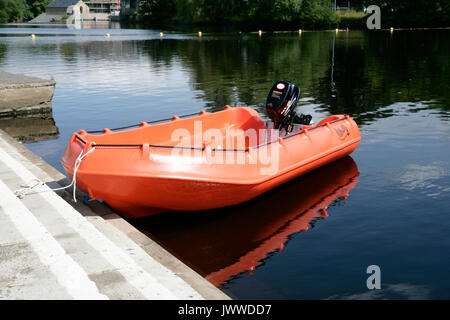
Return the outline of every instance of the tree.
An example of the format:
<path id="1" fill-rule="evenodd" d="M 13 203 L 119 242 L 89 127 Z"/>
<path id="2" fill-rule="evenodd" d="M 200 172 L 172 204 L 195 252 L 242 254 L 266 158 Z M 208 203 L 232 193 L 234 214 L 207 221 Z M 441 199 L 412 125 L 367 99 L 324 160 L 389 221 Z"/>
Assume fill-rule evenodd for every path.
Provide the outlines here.
<path id="1" fill-rule="evenodd" d="M 256 20 L 262 22 L 293 22 L 298 21 L 299 15 L 301 11 L 303 0 L 271 0 L 273 1 L 265 0 L 248 0 L 249 10 L 249 19 Z"/>
<path id="2" fill-rule="evenodd" d="M 159 23 L 165 20 L 174 16 L 175 14 L 175 5 L 174 0 L 141 0 L 139 3 L 138 16 L 138 20 L 142 22 L 154 22 Z"/>
<path id="3" fill-rule="evenodd" d="M 50 0 L 26 0 L 27 6 L 28 4 L 29 17 L 27 18 L 32 19 L 35 17 L 36 17 L 42 13 L 45 12 L 45 7 L 52 1 Z"/>
<path id="4" fill-rule="evenodd" d="M 304 0 L 300 15 L 300 20 L 302 24 L 307 26 L 322 27 L 329 27 L 332 21 L 333 15 L 331 4 L 330 0 Z"/>
<path id="5" fill-rule="evenodd" d="M 0 0 L 0 23 L 17 22 L 21 21 L 24 17 L 24 12 L 26 7 L 25 3 L 21 0 Z"/>

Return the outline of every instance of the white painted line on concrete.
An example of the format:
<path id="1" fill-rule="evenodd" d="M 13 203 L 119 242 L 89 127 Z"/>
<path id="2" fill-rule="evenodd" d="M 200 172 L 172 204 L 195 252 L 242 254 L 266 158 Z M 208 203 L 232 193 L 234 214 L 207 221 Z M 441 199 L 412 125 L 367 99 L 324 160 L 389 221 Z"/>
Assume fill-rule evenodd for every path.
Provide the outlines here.
<path id="1" fill-rule="evenodd" d="M 148 257 L 153 262 L 158 274 L 162 273 L 166 275 L 162 280 L 166 283 L 170 282 L 170 288 L 177 288 L 176 292 L 171 292 L 154 277 L 148 273 L 131 258 L 107 238 L 71 206 L 54 192 L 44 192 L 38 195 L 30 195 L 33 196 L 39 196 L 43 198 L 56 209 L 59 214 L 67 221 L 69 226 L 77 232 L 89 243 L 112 265 L 118 270 L 130 284 L 140 291 L 142 295 L 148 299 L 203 299 L 201 295 L 196 291 L 187 283 L 173 272 L 149 256 Z M 4 151 L 0 149 L 0 159 L 22 179 L 25 181 L 31 181 L 36 178 L 31 172 Z M 51 189 L 46 185 L 39 189 L 45 191 Z"/>
<path id="2" fill-rule="evenodd" d="M 13 223 L 24 239 L 28 242 L 43 264 L 48 266 L 59 282 L 74 299 L 107 299 L 107 297 L 99 293 L 95 283 L 91 281 L 84 271 L 64 250 L 59 244 L 37 220 L 34 216 L 14 194 L 8 188 L 0 179 L 0 205 L 5 213 Z"/>

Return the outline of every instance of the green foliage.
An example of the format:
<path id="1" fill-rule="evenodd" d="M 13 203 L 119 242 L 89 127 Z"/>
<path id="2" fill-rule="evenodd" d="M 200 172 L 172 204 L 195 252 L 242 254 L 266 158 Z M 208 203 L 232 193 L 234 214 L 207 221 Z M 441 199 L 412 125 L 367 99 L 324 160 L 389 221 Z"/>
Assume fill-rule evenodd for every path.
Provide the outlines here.
<path id="1" fill-rule="evenodd" d="M 333 19 L 333 24 L 340 28 L 361 29 L 365 29 L 368 15 L 365 11 L 358 11 L 351 9 L 353 10 L 348 10 L 338 11 L 334 12 Z"/>
<path id="2" fill-rule="evenodd" d="M 137 22 L 144 23 L 159 23 L 174 16 L 175 12 L 175 5 L 174 0 L 141 0 L 139 3 L 139 7 L 135 18 Z"/>
<path id="3" fill-rule="evenodd" d="M 0 23 L 17 22 L 22 21 L 24 17 L 24 13 L 26 9 L 26 3 L 21 0 L 0 0 Z"/>
<path id="4" fill-rule="evenodd" d="M 238 17 L 242 11 L 246 6 L 244 2 L 240 0 L 198 0 L 192 2 L 195 6 L 194 11 L 194 21 L 210 23 L 219 22 L 223 22 L 228 21 L 234 17 Z M 184 2 L 183 0 L 178 0 L 177 3 Z"/>
<path id="5" fill-rule="evenodd" d="M 42 13 L 45 12 L 45 6 L 49 4 L 52 1 L 50 0 L 26 0 L 27 6 L 28 4 L 29 15 L 29 19 L 34 19 L 32 18 L 36 17 Z"/>
<path id="6" fill-rule="evenodd" d="M 27 21 L 32 19 L 45 11 L 45 6 L 52 0 L 0 0 L 0 23 L 17 22 Z"/>
<path id="7" fill-rule="evenodd" d="M 300 19 L 303 25 L 309 26 L 326 27 L 330 26 L 333 21 L 333 13 L 331 3 L 329 0 L 304 0 L 304 4 L 301 12 Z"/>
<path id="8" fill-rule="evenodd" d="M 305 28 L 310 27 L 326 28 L 338 24 L 342 21 L 346 24 L 364 27 L 364 15 L 361 9 L 373 4 L 380 6 L 382 15 L 382 23 L 384 27 L 397 26 L 408 26 L 412 27 L 429 26 L 449 26 L 450 20 L 450 0 L 352 0 L 350 5 L 358 11 L 333 12 L 334 0 L 141 0 L 137 16 L 138 20 L 153 23 L 167 21 L 195 24 L 212 24 L 243 23 L 268 29 L 272 26 L 296 26 Z M 49 1 L 47 0 L 26 0 L 30 1 Z"/>
<path id="9" fill-rule="evenodd" d="M 237 22 L 241 23 L 275 25 L 299 25 L 303 23 L 313 26 L 316 25 L 328 25 L 332 19 L 331 0 L 214 0 L 141 0 L 138 15 L 139 18 L 152 22 L 160 22 L 163 20 L 170 20 L 183 23 L 196 23 L 219 24 L 232 23 Z"/>
<path id="10" fill-rule="evenodd" d="M 337 11 L 334 13 L 337 20 L 346 19 L 360 19 L 365 18 L 368 14 L 363 11 L 348 10 L 345 10 L 341 11 Z"/>
<path id="11" fill-rule="evenodd" d="M 300 13 L 301 13 L 304 0 L 274 0 L 270 1 L 264 0 L 249 0 L 248 5 L 248 15 L 250 19 L 255 20 L 261 22 L 293 22 L 298 21 Z"/>

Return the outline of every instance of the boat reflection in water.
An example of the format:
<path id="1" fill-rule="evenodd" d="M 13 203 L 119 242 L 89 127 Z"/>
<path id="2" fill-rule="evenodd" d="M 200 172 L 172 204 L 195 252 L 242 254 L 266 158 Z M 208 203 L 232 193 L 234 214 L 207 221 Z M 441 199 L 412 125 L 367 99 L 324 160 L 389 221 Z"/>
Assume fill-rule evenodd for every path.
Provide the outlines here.
<path id="1" fill-rule="evenodd" d="M 291 181 L 252 200 L 236 206 L 214 210 L 193 213 L 183 212 L 169 213 L 131 220 L 133 224 L 207 279 L 217 286 L 237 274 L 254 270 L 269 253 L 282 250 L 292 233 L 307 231 L 314 220 L 327 218 L 327 208 L 333 203 L 347 198 L 351 189 L 356 185 L 359 172 L 356 164 L 351 157 L 346 157 Z"/>

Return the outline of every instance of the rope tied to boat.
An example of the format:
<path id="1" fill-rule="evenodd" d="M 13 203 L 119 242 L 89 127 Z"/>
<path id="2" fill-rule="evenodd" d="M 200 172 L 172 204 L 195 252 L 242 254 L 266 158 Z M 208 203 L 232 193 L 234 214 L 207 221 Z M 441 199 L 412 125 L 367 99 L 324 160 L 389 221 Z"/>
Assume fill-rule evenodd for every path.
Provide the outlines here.
<path id="1" fill-rule="evenodd" d="M 76 180 L 77 172 L 81 164 L 83 159 L 89 154 L 94 151 L 96 145 L 93 145 L 92 148 L 83 155 L 84 149 L 80 152 L 79 156 L 75 159 L 74 167 L 73 176 L 70 184 L 66 186 L 58 188 L 49 188 L 48 190 L 34 191 L 33 190 L 37 189 L 47 184 L 38 179 L 33 179 L 30 183 L 22 185 L 20 189 L 14 191 L 14 195 L 18 197 L 19 199 L 23 199 L 26 195 L 35 194 L 52 191 L 57 191 L 67 189 L 73 185 L 73 199 L 75 203 L 77 203 L 76 194 Z"/>

